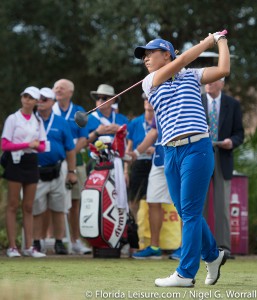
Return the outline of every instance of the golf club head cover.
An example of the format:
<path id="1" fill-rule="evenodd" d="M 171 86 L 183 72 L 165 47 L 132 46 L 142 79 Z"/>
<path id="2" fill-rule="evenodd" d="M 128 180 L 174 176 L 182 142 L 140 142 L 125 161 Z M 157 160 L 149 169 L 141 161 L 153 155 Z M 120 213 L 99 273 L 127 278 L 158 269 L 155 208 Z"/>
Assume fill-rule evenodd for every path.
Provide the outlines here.
<path id="1" fill-rule="evenodd" d="M 94 159 L 97 159 L 99 156 L 99 152 L 95 146 L 96 145 L 94 145 L 91 143 L 89 143 L 90 156 Z"/>
<path id="2" fill-rule="evenodd" d="M 127 125 L 125 124 L 121 126 L 120 127 L 116 133 L 111 147 L 116 153 L 118 153 L 120 158 L 124 158 L 123 157 L 125 153 L 125 139 L 127 132 Z"/>

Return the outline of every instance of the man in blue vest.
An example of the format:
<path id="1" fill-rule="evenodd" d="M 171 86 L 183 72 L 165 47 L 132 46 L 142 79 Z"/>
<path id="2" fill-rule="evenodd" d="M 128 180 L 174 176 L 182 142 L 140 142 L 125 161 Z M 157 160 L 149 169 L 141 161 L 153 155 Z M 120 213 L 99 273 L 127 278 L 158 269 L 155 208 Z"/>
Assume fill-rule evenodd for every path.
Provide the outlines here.
<path id="1" fill-rule="evenodd" d="M 55 239 L 55 250 L 56 254 L 67 254 L 67 250 L 63 244 L 62 240 L 65 229 L 65 222 L 64 215 L 66 212 L 66 198 L 67 191 L 65 187 L 65 182 L 77 183 L 77 175 L 67 170 L 74 170 L 76 165 L 75 150 L 72 134 L 67 121 L 53 113 L 52 108 L 54 104 L 55 95 L 50 88 L 42 88 L 40 91 L 40 98 L 38 102 L 38 114 L 43 121 L 47 136 L 46 147 L 45 152 L 38 154 L 40 178 L 37 188 L 35 199 L 33 206 L 34 224 L 34 245 L 40 252 L 40 240 L 46 237 L 44 220 L 47 210 L 51 210 L 53 235 Z"/>

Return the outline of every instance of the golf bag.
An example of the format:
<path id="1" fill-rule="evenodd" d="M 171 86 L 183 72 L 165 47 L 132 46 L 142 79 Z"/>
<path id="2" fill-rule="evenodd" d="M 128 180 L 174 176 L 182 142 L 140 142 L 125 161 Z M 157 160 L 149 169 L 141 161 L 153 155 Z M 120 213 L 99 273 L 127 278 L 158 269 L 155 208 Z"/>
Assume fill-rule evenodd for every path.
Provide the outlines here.
<path id="1" fill-rule="evenodd" d="M 94 257 L 120 257 L 120 241 L 125 231 L 127 220 L 127 199 L 126 190 L 121 189 L 122 184 L 121 180 L 124 180 L 122 168 L 122 163 L 121 159 L 124 155 L 124 140 L 126 132 L 126 126 L 122 126 L 115 137 L 112 143 L 109 138 L 99 139 L 94 145 L 90 144 L 91 156 L 97 161 L 94 169 L 90 174 L 84 185 L 81 195 L 80 220 L 80 233 L 93 247 L 93 251 Z"/>

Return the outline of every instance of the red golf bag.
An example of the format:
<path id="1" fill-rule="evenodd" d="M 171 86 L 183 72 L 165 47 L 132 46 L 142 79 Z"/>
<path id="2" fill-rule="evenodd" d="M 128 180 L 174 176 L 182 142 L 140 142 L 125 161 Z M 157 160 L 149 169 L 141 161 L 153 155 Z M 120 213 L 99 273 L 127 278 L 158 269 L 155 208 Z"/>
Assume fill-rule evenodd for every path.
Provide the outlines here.
<path id="1" fill-rule="evenodd" d="M 115 180 L 114 157 L 119 157 L 120 160 L 124 155 L 124 141 L 126 130 L 126 126 L 122 126 L 116 135 L 112 143 L 107 142 L 95 143 L 95 145 L 90 144 L 91 156 L 98 162 L 86 181 L 81 194 L 80 221 L 80 232 L 83 237 L 87 239 L 89 243 L 93 246 L 93 253 L 94 257 L 120 257 L 121 238 L 123 236 L 127 221 L 127 208 L 118 208 L 117 201 L 118 201 L 117 188 L 115 184 Z"/>

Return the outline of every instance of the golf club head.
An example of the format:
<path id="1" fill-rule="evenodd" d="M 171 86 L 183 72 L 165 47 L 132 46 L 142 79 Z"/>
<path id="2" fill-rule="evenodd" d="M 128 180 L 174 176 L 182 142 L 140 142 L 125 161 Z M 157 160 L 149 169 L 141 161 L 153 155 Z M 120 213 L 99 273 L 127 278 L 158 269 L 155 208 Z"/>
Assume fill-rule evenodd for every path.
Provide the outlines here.
<path id="1" fill-rule="evenodd" d="M 76 124 L 80 127 L 85 127 L 88 121 L 88 114 L 85 112 L 81 111 L 77 111 L 75 114 L 75 120 Z"/>

